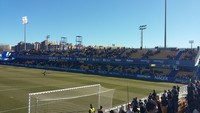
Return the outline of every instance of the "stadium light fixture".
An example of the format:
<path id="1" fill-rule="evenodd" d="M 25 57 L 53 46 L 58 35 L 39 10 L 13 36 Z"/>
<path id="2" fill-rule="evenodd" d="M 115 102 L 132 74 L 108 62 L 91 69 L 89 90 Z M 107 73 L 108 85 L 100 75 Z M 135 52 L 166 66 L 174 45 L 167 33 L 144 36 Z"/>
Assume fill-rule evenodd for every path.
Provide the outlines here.
<path id="1" fill-rule="evenodd" d="M 139 25 L 139 30 L 141 30 L 141 50 L 143 47 L 143 30 L 146 29 L 147 25 L 141 25 L 140 27 Z"/>
<path id="2" fill-rule="evenodd" d="M 26 25 L 28 24 L 28 20 L 27 16 L 23 16 L 22 19 L 22 24 L 24 24 L 24 50 L 26 50 Z"/>
<path id="3" fill-rule="evenodd" d="M 81 46 L 82 44 L 82 36 L 76 36 L 76 45 L 80 44 Z"/>
<path id="4" fill-rule="evenodd" d="M 192 45 L 194 42 L 194 40 L 189 40 L 189 43 L 191 44 L 191 48 L 192 50 Z"/>

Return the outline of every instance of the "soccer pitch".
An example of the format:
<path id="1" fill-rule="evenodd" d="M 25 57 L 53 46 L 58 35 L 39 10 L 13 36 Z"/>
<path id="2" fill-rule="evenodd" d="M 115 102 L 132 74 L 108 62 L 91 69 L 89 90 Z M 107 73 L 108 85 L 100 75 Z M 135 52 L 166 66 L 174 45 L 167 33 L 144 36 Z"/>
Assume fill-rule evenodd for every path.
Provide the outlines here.
<path id="1" fill-rule="evenodd" d="M 28 93 L 38 92 L 68 88 L 87 85 L 100 84 L 104 87 L 112 89 L 115 89 L 113 100 L 113 106 L 119 105 L 125 103 L 132 100 L 132 98 L 136 97 L 141 98 L 150 94 L 154 88 L 157 92 L 161 92 L 164 90 L 172 89 L 172 85 L 177 85 L 181 86 L 181 84 L 170 83 L 158 82 L 152 82 L 137 80 L 121 78 L 110 77 L 93 75 L 76 73 L 57 71 L 47 70 L 45 77 L 43 73 L 46 70 L 40 69 L 36 69 L 20 67 L 16 67 L 10 66 L 0 65 L 0 113 L 28 113 Z M 89 104 L 88 107 L 89 109 Z"/>

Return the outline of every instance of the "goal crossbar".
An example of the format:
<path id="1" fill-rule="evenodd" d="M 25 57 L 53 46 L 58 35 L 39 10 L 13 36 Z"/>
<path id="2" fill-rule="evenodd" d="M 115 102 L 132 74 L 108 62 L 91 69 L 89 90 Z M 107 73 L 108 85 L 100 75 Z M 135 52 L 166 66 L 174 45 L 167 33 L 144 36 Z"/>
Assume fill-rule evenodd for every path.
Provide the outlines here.
<path id="1" fill-rule="evenodd" d="M 100 86 L 100 84 L 96 84 L 94 85 L 90 85 L 77 87 L 69 88 L 61 89 L 48 91 L 39 92 L 33 93 L 29 93 L 29 96 L 36 95 L 45 94 L 57 92 L 71 90 L 78 89 L 87 88 L 91 87 Z"/>

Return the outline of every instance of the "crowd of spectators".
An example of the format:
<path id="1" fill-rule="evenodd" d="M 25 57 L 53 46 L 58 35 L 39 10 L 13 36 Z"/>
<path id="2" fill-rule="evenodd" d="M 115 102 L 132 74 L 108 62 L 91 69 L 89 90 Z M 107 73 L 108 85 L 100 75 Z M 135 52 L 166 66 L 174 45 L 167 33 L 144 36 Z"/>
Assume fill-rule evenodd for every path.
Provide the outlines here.
<path id="1" fill-rule="evenodd" d="M 119 111 L 118 113 L 193 113 L 187 111 L 183 112 L 183 110 L 181 109 L 179 109 L 179 93 L 180 87 L 178 86 L 173 86 L 173 88 L 172 89 L 167 91 L 166 90 L 161 94 L 163 95 L 158 95 L 156 91 L 154 89 L 153 92 L 149 94 L 148 98 L 147 98 L 143 100 L 139 99 L 138 101 L 137 97 L 133 98 L 132 102 L 128 104 L 126 109 L 122 106 Z M 117 111 L 113 110 L 111 110 L 110 113 L 117 113 Z M 102 110 L 101 111 L 102 113 Z"/>
<path id="2" fill-rule="evenodd" d="M 103 47 L 95 48 L 90 46 L 82 49 L 69 49 L 66 51 L 38 51 L 34 50 L 17 52 L 15 56 L 28 56 L 29 58 L 34 57 L 42 58 L 51 56 L 52 57 L 60 57 L 58 56 L 67 57 L 89 58 L 107 58 L 128 59 L 174 59 L 178 57 L 176 56 L 179 56 L 179 60 L 193 60 L 197 54 L 197 50 L 186 49 L 186 50 L 173 49 L 169 49 L 165 50 L 156 48 L 157 49 L 141 49 L 127 48 L 121 47 L 123 48 L 115 47 L 116 48 L 108 47 Z M 44 66 L 49 67 L 68 68 L 84 70 L 101 71 L 119 73 L 121 73 L 133 75 L 137 74 L 151 76 L 166 76 L 171 77 L 175 76 L 178 78 L 183 78 L 187 79 L 192 77 L 194 75 L 194 71 L 189 71 L 187 72 L 179 70 L 179 71 L 168 68 L 156 67 L 152 67 L 147 65 L 143 65 L 131 64 L 132 65 L 124 64 L 107 63 L 97 62 L 90 62 L 84 61 L 56 60 L 52 59 L 48 60 L 34 60 L 28 59 L 30 60 L 23 59 L 25 60 L 16 60 L 11 62 L 14 63 L 23 64 L 27 65 Z M 181 53 L 181 55 L 177 54 Z"/>
<path id="3" fill-rule="evenodd" d="M 170 76 L 170 72 L 173 71 L 173 70 L 162 68 L 141 67 L 140 67 L 136 65 L 123 65 L 113 64 L 101 63 L 97 63 L 82 61 L 71 61 L 63 60 L 65 61 L 49 60 L 15 60 L 10 62 L 17 64 L 21 64 L 38 66 L 42 66 L 49 67 L 54 68 L 52 67 L 63 68 L 67 68 L 83 70 L 88 71 L 88 70 L 93 71 L 95 71 L 121 73 L 132 75 L 138 74 L 142 75 L 153 76 Z M 187 79 L 191 78 L 194 74 L 194 71 L 180 71 L 177 73 L 177 77 L 179 78 L 183 78 Z"/>
<path id="4" fill-rule="evenodd" d="M 191 50 L 187 49 L 185 51 L 184 49 L 182 56 L 181 54 L 180 60 L 194 60 L 196 55 L 197 55 L 198 51 L 194 50 L 189 49 Z"/>
<path id="5" fill-rule="evenodd" d="M 133 98 L 133 102 L 127 105 L 127 109 L 125 111 L 122 106 L 119 112 L 120 113 L 200 113 L 200 82 L 198 81 L 193 81 L 195 82 L 190 82 L 187 87 L 187 93 L 184 98 L 184 96 L 182 96 L 179 100 L 179 90 L 180 90 L 179 86 L 173 86 L 172 90 L 171 90 L 166 91 L 165 89 L 161 96 L 158 95 L 154 89 L 153 92 L 149 94 L 148 98 L 142 101 L 143 100 L 138 100 L 137 97 Z"/>
<path id="6" fill-rule="evenodd" d="M 102 47 L 96 48 L 89 46 L 87 47 L 82 48 L 84 49 L 70 49 L 63 51 L 38 51 L 34 50 L 17 52 L 17 55 L 29 55 L 52 56 L 56 56 L 75 57 L 84 57 L 103 58 L 116 58 L 135 59 L 133 58 L 140 59 L 174 59 L 178 54 L 181 51 L 181 54 L 179 58 L 177 59 L 182 60 L 194 60 L 196 55 L 198 51 L 193 49 L 187 49 L 183 50 L 175 49 L 176 48 L 164 50 L 164 49 L 141 49 L 128 48 L 122 47 Z"/>
<path id="7" fill-rule="evenodd" d="M 116 110 L 111 110 L 110 113 L 200 113 L 200 82 L 198 81 L 193 81 L 195 82 L 190 82 L 187 87 L 187 94 L 184 96 L 179 96 L 180 88 L 178 85 L 173 87 L 171 90 L 164 90 L 164 92 L 159 94 L 154 90 L 149 95 L 146 99 L 142 100 L 137 98 L 138 97 L 133 98 L 132 102 L 128 104 L 125 110 L 123 106 L 119 109 L 119 112 L 115 111 Z M 98 113 L 103 112 L 102 107 L 102 105 L 98 111 Z"/>
<path id="8" fill-rule="evenodd" d="M 196 82 L 190 82 L 187 89 L 188 94 L 187 97 L 187 101 L 188 107 L 187 107 L 184 109 L 190 112 L 188 113 L 192 113 L 194 110 L 197 111 L 195 110 L 199 111 L 198 113 L 200 112 L 200 83 L 199 81 L 194 81 Z"/>

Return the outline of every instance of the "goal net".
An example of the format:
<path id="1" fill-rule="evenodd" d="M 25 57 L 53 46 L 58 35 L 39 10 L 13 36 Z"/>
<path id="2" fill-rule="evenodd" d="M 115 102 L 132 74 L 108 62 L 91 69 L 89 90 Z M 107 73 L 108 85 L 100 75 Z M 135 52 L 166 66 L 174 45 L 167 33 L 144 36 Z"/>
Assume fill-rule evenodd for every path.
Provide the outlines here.
<path id="1" fill-rule="evenodd" d="M 99 84 L 95 84 L 97 85 L 91 85 L 78 87 L 62 89 L 56 90 L 48 91 L 33 93 L 29 93 L 29 98 L 28 113 L 84 113 L 88 112 L 90 103 L 91 104 L 93 104 L 93 107 L 97 110 L 101 106 L 106 109 L 107 108 L 111 108 L 112 106 L 112 102 L 114 91 L 114 89 L 110 89 L 103 87 Z"/>

